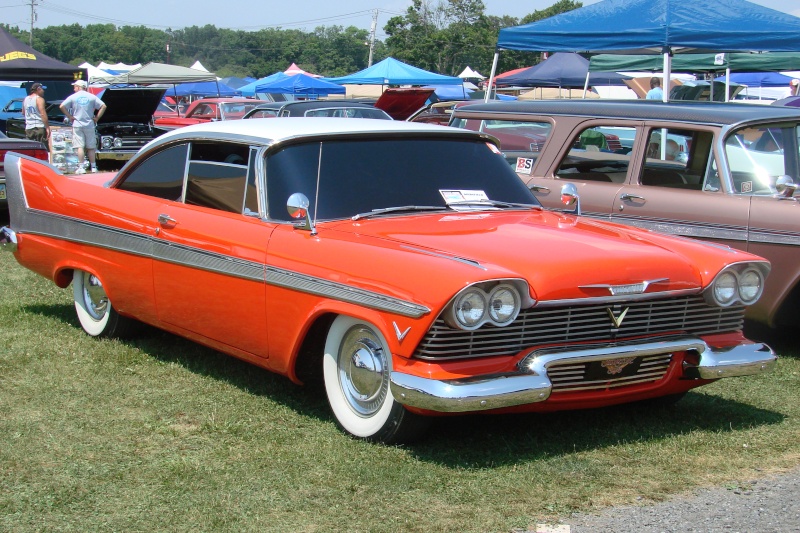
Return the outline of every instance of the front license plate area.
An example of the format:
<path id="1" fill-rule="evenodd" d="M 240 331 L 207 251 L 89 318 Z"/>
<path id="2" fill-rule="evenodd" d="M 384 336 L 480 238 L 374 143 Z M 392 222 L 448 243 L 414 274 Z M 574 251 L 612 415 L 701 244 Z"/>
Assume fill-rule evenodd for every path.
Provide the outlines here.
<path id="1" fill-rule="evenodd" d="M 632 376 L 638 373 L 642 359 L 635 357 L 623 357 L 618 358 L 592 362 L 587 364 L 586 373 L 586 378 L 591 381 L 612 380 Z"/>
<path id="2" fill-rule="evenodd" d="M 7 199 L 6 192 L 6 185 L 4 184 L 0 184 L 0 200 L 4 200 Z"/>

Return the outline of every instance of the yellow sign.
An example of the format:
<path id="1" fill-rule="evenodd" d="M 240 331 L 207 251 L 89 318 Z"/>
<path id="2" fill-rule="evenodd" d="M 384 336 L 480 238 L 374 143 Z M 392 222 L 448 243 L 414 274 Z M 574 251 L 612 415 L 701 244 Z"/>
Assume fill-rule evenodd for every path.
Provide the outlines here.
<path id="1" fill-rule="evenodd" d="M 27 52 L 14 51 L 0 56 L 0 62 L 10 61 L 20 59 L 26 59 L 35 60 L 37 59 L 35 55 Z"/>

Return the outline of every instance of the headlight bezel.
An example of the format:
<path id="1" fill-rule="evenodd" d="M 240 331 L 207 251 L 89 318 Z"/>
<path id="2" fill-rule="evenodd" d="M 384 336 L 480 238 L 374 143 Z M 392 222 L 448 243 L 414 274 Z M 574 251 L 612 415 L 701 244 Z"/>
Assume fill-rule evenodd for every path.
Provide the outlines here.
<path id="1" fill-rule="evenodd" d="M 521 309 L 533 305 L 534 301 L 530 296 L 527 283 L 520 279 L 499 279 L 471 284 L 460 291 L 450 300 L 442 314 L 443 319 L 450 327 L 467 331 L 474 331 L 487 324 L 497 327 L 504 327 L 514 323 Z M 460 306 L 472 296 L 478 297 L 483 304 L 483 308 L 480 318 L 470 323 L 466 323 L 461 319 Z M 511 312 L 505 311 L 506 320 L 501 320 L 497 313 L 493 313 L 490 308 L 492 301 L 500 294 L 510 294 L 513 301 Z"/>
<path id="2" fill-rule="evenodd" d="M 745 262 L 729 265 L 719 272 L 703 293 L 705 299 L 708 304 L 724 308 L 739 305 L 749 306 L 757 302 L 764 292 L 764 284 L 770 269 L 769 262 Z M 732 280 L 732 287 L 728 290 L 732 293 L 730 298 L 720 298 L 719 294 L 721 283 L 726 283 Z M 757 286 L 754 292 L 745 292 L 744 286 L 751 286 Z M 753 276 L 757 282 L 753 284 Z M 752 281 L 743 284 L 749 279 Z"/>

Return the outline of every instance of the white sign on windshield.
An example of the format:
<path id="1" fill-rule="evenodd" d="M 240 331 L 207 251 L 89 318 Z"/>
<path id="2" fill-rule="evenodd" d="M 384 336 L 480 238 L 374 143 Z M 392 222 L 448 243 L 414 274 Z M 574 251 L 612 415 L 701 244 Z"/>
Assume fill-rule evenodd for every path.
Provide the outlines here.
<path id="1" fill-rule="evenodd" d="M 482 190 L 439 190 L 447 205 L 457 204 L 467 202 L 475 202 L 488 201 L 489 199 L 485 192 Z"/>

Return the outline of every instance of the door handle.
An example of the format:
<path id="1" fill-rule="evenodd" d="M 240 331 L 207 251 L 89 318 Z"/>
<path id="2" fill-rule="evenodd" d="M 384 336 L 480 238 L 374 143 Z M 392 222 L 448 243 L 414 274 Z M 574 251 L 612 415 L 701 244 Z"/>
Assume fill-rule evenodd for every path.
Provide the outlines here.
<path id="1" fill-rule="evenodd" d="M 530 190 L 534 192 L 539 192 L 548 193 L 551 191 L 548 187 L 537 185 L 534 184 L 529 187 Z"/>
<path id="2" fill-rule="evenodd" d="M 628 193 L 625 193 L 620 196 L 620 200 L 625 201 L 638 200 L 643 201 L 647 201 L 644 197 Z"/>
<path id="3" fill-rule="evenodd" d="M 159 214 L 158 216 L 158 220 L 159 224 L 163 226 L 172 225 L 176 225 L 178 221 L 165 214 Z"/>

